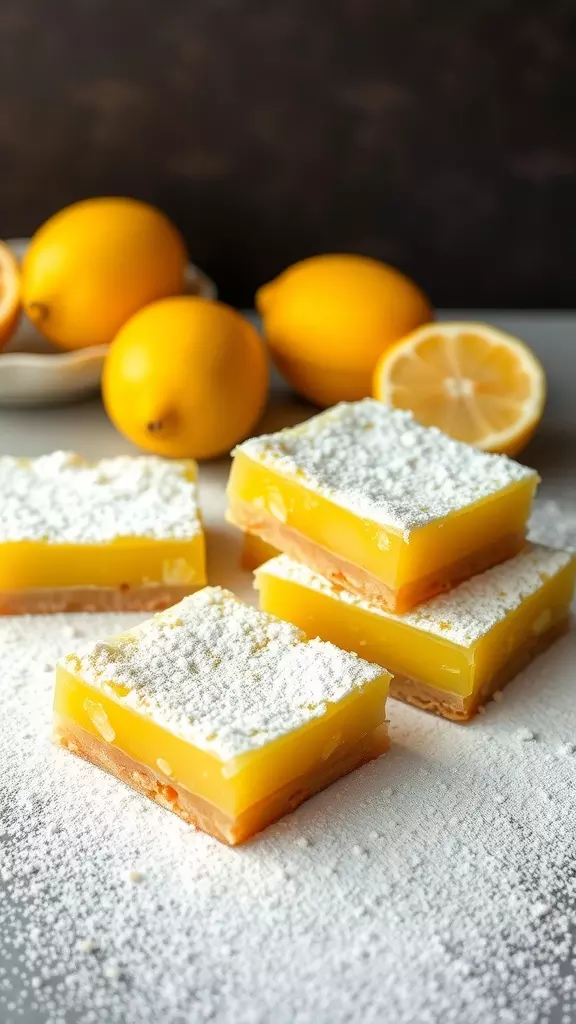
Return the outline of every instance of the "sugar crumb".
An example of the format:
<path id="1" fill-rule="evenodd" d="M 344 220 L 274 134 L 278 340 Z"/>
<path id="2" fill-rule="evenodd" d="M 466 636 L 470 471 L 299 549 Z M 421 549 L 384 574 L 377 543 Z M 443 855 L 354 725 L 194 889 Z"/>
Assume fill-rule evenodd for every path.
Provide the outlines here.
<path id="1" fill-rule="evenodd" d="M 96 945 L 93 940 L 89 939 L 83 939 L 78 942 L 78 949 L 83 953 L 88 954 L 92 953 L 97 949 Z"/>

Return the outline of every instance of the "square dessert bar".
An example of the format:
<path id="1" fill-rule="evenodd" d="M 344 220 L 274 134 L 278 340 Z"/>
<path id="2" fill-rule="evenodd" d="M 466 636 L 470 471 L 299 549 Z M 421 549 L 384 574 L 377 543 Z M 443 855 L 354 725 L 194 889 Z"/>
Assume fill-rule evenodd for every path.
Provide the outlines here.
<path id="1" fill-rule="evenodd" d="M 503 456 L 489 455 L 452 439 L 436 429 L 419 426 L 411 414 L 370 399 L 340 405 L 296 427 L 246 441 L 236 448 L 228 490 L 230 521 L 348 589 L 393 611 L 402 612 L 467 578 L 517 553 L 523 545 L 526 524 L 538 478 L 536 473 Z"/>
<path id="2" fill-rule="evenodd" d="M 466 720 L 523 667 L 568 628 L 570 603 L 573 595 L 576 565 L 570 553 L 530 544 L 512 560 L 492 568 L 444 595 L 438 596 L 404 616 L 397 616 L 337 587 L 304 566 L 283 555 L 263 565 L 255 574 L 262 608 L 298 625 L 309 635 L 329 640 L 374 662 L 388 665 L 393 674 L 390 695 L 455 720 Z"/>
<path id="3" fill-rule="evenodd" d="M 308 640 L 298 628 L 240 602 L 229 591 L 209 587 L 107 643 L 94 643 L 66 657 L 58 663 L 54 711 L 54 740 L 111 773 L 196 826 L 230 845 L 240 843 L 343 775 L 387 749 L 385 709 L 390 673 L 318 639 Z"/>
<path id="4" fill-rule="evenodd" d="M 154 609 L 166 607 L 206 582 L 204 536 L 197 503 L 196 464 L 190 461 L 173 462 L 154 457 L 116 457 L 91 464 L 71 452 L 56 452 L 36 459 L 0 457 L 0 614 L 41 613 L 68 611 Z"/>

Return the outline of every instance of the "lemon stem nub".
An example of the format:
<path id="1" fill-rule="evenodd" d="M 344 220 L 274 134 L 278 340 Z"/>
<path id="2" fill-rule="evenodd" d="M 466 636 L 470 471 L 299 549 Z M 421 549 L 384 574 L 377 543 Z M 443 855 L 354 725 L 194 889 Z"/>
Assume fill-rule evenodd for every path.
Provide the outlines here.
<path id="1" fill-rule="evenodd" d="M 31 302 L 26 305 L 25 311 L 31 320 L 36 323 L 40 323 L 47 319 L 50 310 L 46 304 L 38 302 Z"/>
<path id="2" fill-rule="evenodd" d="M 146 424 L 146 430 L 148 434 L 155 436 L 160 435 L 169 436 L 175 432 L 178 428 L 178 414 L 173 410 L 166 410 L 150 420 Z"/>

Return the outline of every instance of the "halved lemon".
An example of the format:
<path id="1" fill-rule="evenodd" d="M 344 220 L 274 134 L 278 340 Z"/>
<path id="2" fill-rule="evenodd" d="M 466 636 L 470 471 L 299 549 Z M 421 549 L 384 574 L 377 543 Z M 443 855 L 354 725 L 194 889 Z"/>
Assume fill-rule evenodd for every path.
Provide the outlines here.
<path id="1" fill-rule="evenodd" d="M 546 384 L 544 371 L 539 361 L 524 343 L 512 336 L 485 324 L 458 322 L 434 322 L 417 329 L 385 351 L 376 366 L 373 381 L 373 392 L 376 398 L 392 406 L 411 410 L 418 421 L 427 426 L 435 426 L 454 438 L 490 452 L 515 454 L 526 444 L 540 421 L 545 404 Z"/>
<path id="2" fill-rule="evenodd" d="M 9 338 L 16 326 L 18 320 L 20 308 L 20 276 L 17 262 L 9 247 L 0 241 L 0 349 Z"/>

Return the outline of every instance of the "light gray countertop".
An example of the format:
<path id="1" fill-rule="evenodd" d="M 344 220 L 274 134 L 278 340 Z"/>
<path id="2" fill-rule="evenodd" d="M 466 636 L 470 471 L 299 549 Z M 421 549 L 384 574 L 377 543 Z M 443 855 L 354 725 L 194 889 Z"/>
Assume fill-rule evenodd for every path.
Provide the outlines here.
<path id="1" fill-rule="evenodd" d="M 67 1023 L 143 1024 L 163 1015 L 165 1024 L 190 1024 L 211 1020 L 221 1024 L 367 1024 L 385 1019 L 388 1006 L 393 1024 L 476 1024 L 477 1018 L 457 994 L 449 1010 L 437 984 L 414 964 L 397 962 L 409 925 L 400 917 L 373 917 L 371 901 L 383 879 L 391 879 L 416 913 L 440 913 L 426 885 L 427 858 L 443 839 L 440 817 L 453 822 L 455 841 L 473 857 L 493 851 L 498 872 L 506 866 L 507 846 L 519 828 L 528 828 L 532 837 L 546 827 L 548 810 L 526 805 L 527 786 L 511 779 L 504 792 L 510 816 L 504 820 L 486 809 L 486 787 L 502 785 L 501 764 L 514 773 L 515 756 L 522 760 L 512 735 L 522 725 L 542 734 L 542 743 L 534 743 L 520 769 L 543 776 L 536 757 L 553 758 L 553 745 L 569 733 L 576 741 L 576 705 L 569 700 L 568 667 L 576 656 L 573 637 L 568 636 L 548 663 L 545 684 L 540 669 L 511 685 L 505 699 L 467 730 L 393 703 L 393 752 L 314 800 L 238 855 L 223 849 L 200 835 L 192 836 L 180 857 L 182 909 L 187 914 L 181 942 L 197 943 L 199 967 L 191 965 L 195 1009 L 167 1012 L 164 995 L 155 1006 L 154 989 L 150 989 L 145 1011 L 119 1010 L 90 1018 L 90 997 L 60 1017 Z M 522 458 L 539 469 L 543 478 L 538 525 L 540 530 L 571 520 L 563 539 L 576 542 L 576 314 L 449 312 L 452 318 L 486 320 L 518 335 L 532 345 L 544 363 L 549 381 L 549 401 L 543 426 Z M 91 457 L 134 451 L 111 426 L 98 399 L 60 408 L 0 410 L 0 452 L 28 455 L 69 447 Z M 238 569 L 238 539 L 222 520 L 227 459 L 201 466 L 201 495 L 208 533 L 211 583 L 225 583 L 251 600 L 250 580 Z M 0 935 L 0 1023 L 42 1024 L 59 1018 L 34 1007 L 34 993 L 10 995 L 9 973 L 14 965 Z M 509 967 L 492 963 L 494 996 L 484 995 L 483 1024 L 528 1024 L 525 998 L 510 984 L 507 997 L 499 985 L 497 972 Z M 264 426 L 274 428 L 305 417 L 312 409 L 291 396 L 277 380 Z M 184 841 L 175 827 L 165 825 L 164 811 L 155 808 L 145 819 L 164 869 Z M 239 901 L 245 915 L 245 935 L 220 931 L 209 920 L 193 922 L 198 907 L 210 915 L 216 903 Z M 573 1001 L 554 1006 L 552 983 L 550 998 L 535 997 L 533 1020 L 566 1024 L 575 1019 Z M 206 977 L 219 979 L 224 957 L 231 983 L 211 992 L 208 1002 L 197 994 Z M 0 688 L 10 684 L 10 667 L 0 622 Z M 363 933 L 371 922 L 373 958 L 356 948 L 351 932 Z M 0 908 L 0 934 L 4 914 L 11 916 L 11 929 L 21 912 L 24 935 L 27 912 L 11 905 L 9 894 Z M 430 800 L 424 821 L 410 795 L 412 786 L 420 786 Z M 131 940 L 156 958 L 163 956 L 145 929 Z M 483 922 L 473 925 L 469 956 L 480 956 Z M 10 798 L 10 782 L 0 780 L 0 821 Z M 469 885 L 486 884 L 486 865 L 479 860 Z M 300 882 L 276 886 L 273 865 Z M 95 972 L 93 988 L 99 999 L 112 999 Z M 410 868 L 407 854 L 416 848 L 422 853 L 417 868 Z M 177 950 L 177 935 L 166 952 L 166 973 Z M 422 943 L 436 942 L 423 917 Z M 186 994 L 185 977 L 174 978 L 175 991 Z M 130 804 L 130 814 L 139 816 L 139 800 Z M 378 820 L 381 839 L 369 838 Z M 94 770 L 94 785 L 108 785 Z M 487 889 L 487 899 L 498 899 L 498 890 Z M 147 992 L 144 976 L 132 980 Z M 568 768 L 576 780 L 576 758 Z M 550 846 L 558 836 L 550 824 Z M 75 772 L 67 760 L 62 772 Z M 331 878 L 322 872 L 333 863 Z M 465 943 L 457 962 L 466 959 Z M 547 700 L 552 713 L 544 719 Z M 462 975 L 462 993 L 469 981 Z"/>

